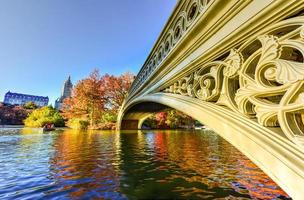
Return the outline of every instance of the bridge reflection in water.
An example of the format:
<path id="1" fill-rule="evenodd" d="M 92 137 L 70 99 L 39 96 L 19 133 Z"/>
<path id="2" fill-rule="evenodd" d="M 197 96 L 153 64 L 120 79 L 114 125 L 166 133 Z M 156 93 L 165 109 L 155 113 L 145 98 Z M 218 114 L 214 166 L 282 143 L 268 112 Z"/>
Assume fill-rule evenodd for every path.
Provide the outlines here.
<path id="1" fill-rule="evenodd" d="M 0 152 L 0 166 L 2 170 L 0 176 L 3 181 L 0 182 L 0 197 L 21 198 L 37 198 L 41 197 L 58 198 L 129 198 L 133 199 L 144 198 L 188 198 L 192 199 L 201 198 L 213 199 L 218 198 L 234 198 L 287 199 L 288 195 L 277 186 L 274 182 L 246 157 L 218 135 L 211 131 L 131 131 L 118 133 L 102 131 L 80 132 L 70 130 L 49 134 L 43 134 L 35 133 L 35 130 L 27 129 L 26 134 L 15 132 L 0 136 L 1 145 Z M 5 183 L 15 184 L 13 188 Z M 4 161 L 11 164 L 5 166 Z M 32 176 L 26 173 L 31 172 Z"/>

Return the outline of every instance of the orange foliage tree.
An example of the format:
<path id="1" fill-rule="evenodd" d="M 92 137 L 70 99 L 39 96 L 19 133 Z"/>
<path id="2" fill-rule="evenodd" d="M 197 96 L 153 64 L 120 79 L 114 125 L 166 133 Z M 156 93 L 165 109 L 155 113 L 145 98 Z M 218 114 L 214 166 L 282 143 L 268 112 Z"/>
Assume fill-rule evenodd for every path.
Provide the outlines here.
<path id="1" fill-rule="evenodd" d="M 106 74 L 103 78 L 104 82 L 105 82 L 106 94 L 105 96 L 107 100 L 107 104 L 108 108 L 109 109 L 117 111 L 119 109 L 127 95 L 132 83 L 134 79 L 134 75 L 128 72 L 124 74 L 121 74 L 123 75 L 117 77 L 115 76 Z"/>
<path id="2" fill-rule="evenodd" d="M 74 88 L 72 93 L 72 97 L 65 100 L 63 106 L 63 115 L 67 120 L 80 119 L 88 122 L 91 128 L 99 128 L 101 123 L 105 123 L 102 116 L 106 113 L 112 113 L 116 114 L 124 99 L 125 98 L 134 78 L 133 74 L 126 73 L 118 77 L 106 74 L 106 75 L 101 76 L 98 70 L 94 70 L 88 77 L 78 82 Z"/>
<path id="3" fill-rule="evenodd" d="M 168 109 L 161 112 L 155 113 L 148 118 L 144 123 L 145 126 L 150 128 L 153 129 L 165 129 L 169 128 L 174 129 L 185 128 L 189 129 L 190 128 L 194 128 L 195 124 L 195 120 L 189 116 L 179 111 L 172 109 Z"/>
<path id="4" fill-rule="evenodd" d="M 92 127 L 96 125 L 101 112 L 104 111 L 104 106 L 106 101 L 105 96 L 105 91 L 104 82 L 100 75 L 98 70 L 94 70 L 89 76 L 89 77 L 82 80 L 77 83 L 73 90 L 72 97 L 65 99 L 63 106 L 63 116 L 69 120 L 75 118 L 82 119 L 88 121 Z"/>

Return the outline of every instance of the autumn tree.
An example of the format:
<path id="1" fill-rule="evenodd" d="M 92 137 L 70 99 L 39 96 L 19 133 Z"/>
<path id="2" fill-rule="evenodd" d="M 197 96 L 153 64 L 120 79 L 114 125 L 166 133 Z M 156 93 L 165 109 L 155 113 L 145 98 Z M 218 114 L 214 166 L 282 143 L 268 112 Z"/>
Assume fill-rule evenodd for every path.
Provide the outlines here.
<path id="1" fill-rule="evenodd" d="M 83 127 L 86 121 L 89 122 L 90 128 L 112 129 L 116 121 L 119 108 L 122 104 L 132 83 L 134 77 L 131 73 L 126 73 L 118 77 L 108 74 L 101 76 L 98 70 L 94 70 L 89 77 L 82 80 L 78 82 L 74 88 L 72 93 L 72 97 L 65 100 L 63 106 L 63 114 L 65 118 L 69 120 L 72 127 Z"/>
<path id="2" fill-rule="evenodd" d="M 21 106 L 11 105 L 7 105 L 0 103 L 0 124 L 11 125 L 22 125 L 23 123 L 23 121 L 28 115 L 31 111 L 32 110 L 28 110 Z"/>
<path id="3" fill-rule="evenodd" d="M 166 128 L 168 127 L 166 123 L 168 115 L 168 112 L 160 112 L 155 114 L 155 120 L 156 118 L 158 128 Z"/>
<path id="4" fill-rule="evenodd" d="M 71 98 L 67 98 L 64 102 L 63 107 L 63 116 L 67 119 L 71 119 L 76 118 L 84 120 L 89 122 L 90 126 L 93 127 L 97 125 L 100 119 L 101 114 L 104 110 L 106 101 L 105 94 L 105 90 L 106 90 L 104 81 L 100 74 L 98 70 L 94 70 L 89 76 L 89 77 L 82 80 L 77 83 L 73 90 Z"/>
<path id="5" fill-rule="evenodd" d="M 173 129 L 182 128 L 193 128 L 195 124 L 195 120 L 189 116 L 179 111 L 172 109 L 168 109 L 161 112 L 155 113 L 148 118 L 144 123 L 145 126 L 154 129 L 160 129 L 169 128 Z"/>
<path id="6" fill-rule="evenodd" d="M 106 91 L 105 96 L 107 100 L 107 104 L 106 105 L 108 109 L 117 111 L 119 109 L 127 95 L 132 83 L 134 79 L 134 75 L 128 72 L 118 76 L 119 77 L 106 74 L 103 78 L 104 80 Z"/>

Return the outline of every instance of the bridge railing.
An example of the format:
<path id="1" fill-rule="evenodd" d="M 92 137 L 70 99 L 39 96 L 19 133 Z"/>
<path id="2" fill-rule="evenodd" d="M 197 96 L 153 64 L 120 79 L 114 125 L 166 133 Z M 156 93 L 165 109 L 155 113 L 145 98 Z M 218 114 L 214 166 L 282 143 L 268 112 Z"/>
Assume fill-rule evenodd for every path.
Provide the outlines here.
<path id="1" fill-rule="evenodd" d="M 211 0 L 189 0 L 185 1 L 179 0 L 172 14 L 165 26 L 150 54 L 142 67 L 136 77 L 129 92 L 129 95 L 134 94 L 153 73 L 155 71 L 156 71 L 163 61 L 170 53 L 174 48 L 175 46 L 187 32 L 190 27 L 194 25 L 196 20 L 206 11 Z"/>

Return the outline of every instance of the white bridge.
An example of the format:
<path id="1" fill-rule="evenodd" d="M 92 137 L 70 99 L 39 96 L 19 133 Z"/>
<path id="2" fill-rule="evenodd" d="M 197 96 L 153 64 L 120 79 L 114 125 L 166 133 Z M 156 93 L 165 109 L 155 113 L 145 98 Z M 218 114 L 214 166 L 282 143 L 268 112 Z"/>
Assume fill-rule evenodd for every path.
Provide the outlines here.
<path id="1" fill-rule="evenodd" d="M 285 190 L 294 199 L 304 199 L 304 0 L 179 0 L 173 12 L 146 61 L 138 74 L 120 111 L 118 127 L 122 129 L 140 129 L 142 123 L 151 113 L 171 107 L 183 112 L 207 125 L 246 155 Z"/>

